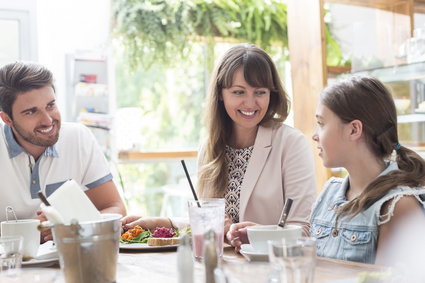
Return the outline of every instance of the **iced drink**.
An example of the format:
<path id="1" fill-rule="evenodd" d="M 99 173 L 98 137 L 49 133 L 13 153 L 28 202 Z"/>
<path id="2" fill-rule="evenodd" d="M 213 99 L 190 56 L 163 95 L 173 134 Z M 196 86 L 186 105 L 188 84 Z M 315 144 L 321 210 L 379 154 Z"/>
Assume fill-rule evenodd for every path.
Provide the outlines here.
<path id="1" fill-rule="evenodd" d="M 217 249 L 217 254 L 221 257 L 223 253 L 224 217 L 224 207 L 225 203 L 224 199 L 202 199 L 198 201 L 192 200 L 188 202 L 189 208 L 189 214 L 192 236 L 192 246 L 194 255 L 197 260 L 202 259 L 204 236 L 205 233 L 211 229 L 215 231 L 216 235 Z"/>

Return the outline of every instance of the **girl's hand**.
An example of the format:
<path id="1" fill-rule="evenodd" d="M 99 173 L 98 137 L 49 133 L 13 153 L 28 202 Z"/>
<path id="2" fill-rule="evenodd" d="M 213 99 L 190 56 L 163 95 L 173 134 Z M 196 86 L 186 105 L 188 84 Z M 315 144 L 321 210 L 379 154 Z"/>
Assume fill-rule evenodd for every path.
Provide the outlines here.
<path id="1" fill-rule="evenodd" d="M 229 230 L 226 235 L 228 241 L 231 245 L 235 247 L 235 251 L 238 252 L 240 251 L 240 247 L 242 244 L 246 244 L 250 242 L 248 240 L 246 227 L 250 226 L 257 225 L 256 223 L 252 222 L 242 222 L 240 223 L 236 223 L 231 225 Z"/>

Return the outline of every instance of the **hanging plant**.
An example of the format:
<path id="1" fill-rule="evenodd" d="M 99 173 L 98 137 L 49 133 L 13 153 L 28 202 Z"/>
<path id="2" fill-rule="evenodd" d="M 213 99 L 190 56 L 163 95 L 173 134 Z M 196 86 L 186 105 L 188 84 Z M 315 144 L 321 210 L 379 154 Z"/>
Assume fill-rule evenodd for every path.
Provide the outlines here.
<path id="1" fill-rule="evenodd" d="M 191 2 L 178 0 L 174 1 L 170 0 L 113 0 L 114 22 L 114 33 L 121 42 L 125 49 L 129 60 L 130 66 L 134 68 L 141 64 L 150 65 L 154 62 L 165 64 L 175 61 L 180 56 L 184 56 L 188 36 L 192 34 L 192 25 L 190 25 L 188 19 Z"/>
<path id="2" fill-rule="evenodd" d="M 203 40 L 208 42 L 209 54 L 213 54 L 213 47 L 217 38 L 234 40 L 242 42 L 252 42 L 268 51 L 273 46 L 288 48 L 287 27 L 287 16 L 286 5 L 280 0 L 259 1 L 255 0 L 113 0 L 114 35 L 119 39 L 126 50 L 129 64 L 133 69 L 142 64 L 147 67 L 156 62 L 166 65 L 176 64 L 190 54 L 189 40 Z M 332 44 L 328 44 L 328 57 L 335 61 L 335 57 L 341 57 L 340 51 L 331 37 Z M 210 66 L 213 60 L 208 60 Z"/>

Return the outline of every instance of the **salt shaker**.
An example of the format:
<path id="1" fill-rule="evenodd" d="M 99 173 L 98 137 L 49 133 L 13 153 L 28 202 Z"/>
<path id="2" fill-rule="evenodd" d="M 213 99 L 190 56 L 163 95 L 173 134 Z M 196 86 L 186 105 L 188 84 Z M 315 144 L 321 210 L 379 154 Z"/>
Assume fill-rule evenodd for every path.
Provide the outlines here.
<path id="1" fill-rule="evenodd" d="M 203 251 L 205 270 L 205 278 L 206 278 L 205 282 L 208 283 L 215 283 L 214 271 L 218 265 L 218 257 L 216 243 L 216 236 L 215 231 L 211 229 L 204 234 L 204 244 Z"/>
<path id="2" fill-rule="evenodd" d="M 181 239 L 180 245 L 178 246 L 177 253 L 178 280 L 179 283 L 193 283 L 193 279 L 194 265 L 193 258 L 190 241 L 188 234 L 184 234 Z"/>

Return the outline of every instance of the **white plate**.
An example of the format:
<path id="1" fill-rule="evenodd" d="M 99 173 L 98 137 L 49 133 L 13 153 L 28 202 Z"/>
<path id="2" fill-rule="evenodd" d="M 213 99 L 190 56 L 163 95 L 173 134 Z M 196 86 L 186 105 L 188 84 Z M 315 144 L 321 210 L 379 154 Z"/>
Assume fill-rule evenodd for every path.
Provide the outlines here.
<path id="1" fill-rule="evenodd" d="M 59 259 L 58 257 L 54 257 L 56 258 L 41 259 L 37 259 L 35 258 L 28 261 L 23 261 L 22 264 L 23 267 L 33 267 L 50 266 L 54 265 L 58 263 Z"/>
<path id="2" fill-rule="evenodd" d="M 120 249 L 127 250 L 136 250 L 145 251 L 164 250 L 176 250 L 178 246 L 178 244 L 173 245 L 157 246 L 150 246 L 146 243 L 120 243 L 119 246 Z"/>
<path id="3" fill-rule="evenodd" d="M 37 253 L 37 257 L 27 261 L 22 261 L 22 266 L 50 266 L 55 264 L 58 262 L 59 258 L 56 246 L 55 246 L 53 241 L 48 241 L 40 245 Z"/>
<path id="4" fill-rule="evenodd" d="M 242 244 L 241 247 L 240 253 L 249 261 L 268 261 L 268 253 L 266 252 L 258 251 L 253 248 L 250 244 Z"/>

